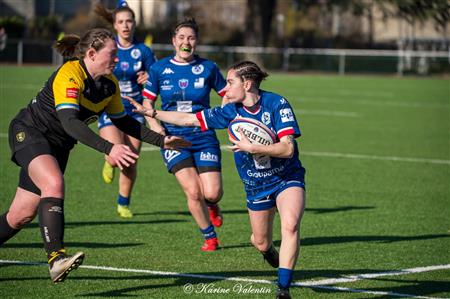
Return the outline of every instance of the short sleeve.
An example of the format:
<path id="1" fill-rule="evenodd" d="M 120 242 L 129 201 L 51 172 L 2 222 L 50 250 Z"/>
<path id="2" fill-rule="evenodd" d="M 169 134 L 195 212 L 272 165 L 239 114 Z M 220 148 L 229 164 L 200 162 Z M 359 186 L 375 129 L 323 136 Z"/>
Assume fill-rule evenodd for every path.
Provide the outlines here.
<path id="1" fill-rule="evenodd" d="M 287 100 L 282 97 L 280 97 L 278 101 L 275 105 L 274 114 L 274 125 L 277 135 L 279 139 L 287 135 L 294 135 L 294 137 L 298 137 L 302 135 L 301 134 L 294 112 L 291 106 Z"/>
<path id="2" fill-rule="evenodd" d="M 60 68 L 53 81 L 52 88 L 54 98 L 55 106 L 56 110 L 65 109 L 74 109 L 79 110 L 79 97 L 84 87 L 84 83 L 79 77 L 78 75 L 70 70 L 70 66 L 67 64 Z"/>
<path id="3" fill-rule="evenodd" d="M 158 80 L 158 71 L 155 65 L 151 65 L 149 73 L 149 77 L 147 81 L 144 86 L 144 88 L 142 94 L 144 97 L 153 101 L 156 101 L 157 97 L 159 93 Z"/>

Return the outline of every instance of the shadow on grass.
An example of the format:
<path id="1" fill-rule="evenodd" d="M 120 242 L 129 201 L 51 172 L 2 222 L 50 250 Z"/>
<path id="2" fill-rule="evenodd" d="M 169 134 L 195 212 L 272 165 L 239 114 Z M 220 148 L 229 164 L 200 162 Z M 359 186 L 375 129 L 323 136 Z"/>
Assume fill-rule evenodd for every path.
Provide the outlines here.
<path id="1" fill-rule="evenodd" d="M 370 206 L 341 206 L 343 207 L 327 208 L 306 208 L 306 212 L 311 212 L 315 214 L 320 214 L 340 212 L 345 212 L 355 210 L 364 210 L 373 209 L 376 207 Z M 134 213 L 135 216 L 156 215 L 178 215 L 189 216 L 191 215 L 189 211 L 153 211 L 155 212 Z M 238 214 L 246 214 L 249 212 L 245 209 L 236 209 L 232 210 L 222 209 L 222 213 L 225 215 Z"/>
<path id="2" fill-rule="evenodd" d="M 152 220 L 146 221 L 139 221 L 133 220 L 122 219 L 115 221 L 82 221 L 84 222 L 79 221 L 73 222 L 75 221 L 70 221 L 65 223 L 65 228 L 81 226 L 105 225 L 123 225 L 146 224 L 157 224 L 178 223 L 187 222 L 187 220 L 175 219 Z M 24 229 L 35 228 L 39 227 L 39 225 L 36 221 L 27 225 Z"/>
<path id="3" fill-rule="evenodd" d="M 111 248 L 132 247 L 146 245 L 146 243 L 107 243 L 87 242 L 65 242 L 65 247 L 76 248 Z M 6 243 L 1 246 L 1 248 L 43 248 L 43 243 Z"/>

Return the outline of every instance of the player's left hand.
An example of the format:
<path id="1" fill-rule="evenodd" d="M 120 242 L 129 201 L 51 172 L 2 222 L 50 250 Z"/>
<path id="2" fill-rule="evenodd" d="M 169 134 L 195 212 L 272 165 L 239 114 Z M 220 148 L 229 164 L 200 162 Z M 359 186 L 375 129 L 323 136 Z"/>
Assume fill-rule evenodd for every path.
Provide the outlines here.
<path id="1" fill-rule="evenodd" d="M 249 153 L 254 154 L 254 147 L 253 145 L 241 130 L 239 128 L 240 140 L 240 141 L 232 139 L 229 136 L 229 140 L 234 144 L 231 146 L 231 150 L 234 152 L 244 151 Z"/>
<path id="2" fill-rule="evenodd" d="M 134 108 L 132 111 L 142 115 L 152 117 L 153 111 L 155 110 L 151 109 L 147 109 L 142 105 L 136 101 L 132 98 L 128 96 L 123 96 L 123 98 L 130 102 L 134 107 Z"/>
<path id="3" fill-rule="evenodd" d="M 175 136 L 166 136 L 164 139 L 164 149 L 175 149 L 180 148 L 187 147 L 192 145 L 192 143 L 179 137 Z"/>
<path id="4" fill-rule="evenodd" d="M 140 84 L 145 84 L 147 82 L 148 78 L 149 77 L 147 72 L 143 71 L 140 71 L 136 73 L 137 75 L 137 83 Z"/>

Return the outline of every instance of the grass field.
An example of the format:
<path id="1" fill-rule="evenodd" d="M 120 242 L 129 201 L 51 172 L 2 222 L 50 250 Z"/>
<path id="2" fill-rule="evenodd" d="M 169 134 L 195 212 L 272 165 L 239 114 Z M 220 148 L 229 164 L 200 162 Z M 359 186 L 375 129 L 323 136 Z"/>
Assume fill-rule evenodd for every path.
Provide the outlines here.
<path id="1" fill-rule="evenodd" d="M 414 78 L 273 74 L 263 84 L 263 88 L 284 94 L 295 109 L 303 134 L 299 140 L 301 159 L 307 169 L 307 206 L 301 228 L 302 243 L 301 254 L 291 292 L 294 298 L 391 298 L 395 297 L 438 298 L 450 297 L 450 214 L 449 81 L 436 78 Z M 73 152 L 66 173 L 66 245 L 70 252 L 81 250 L 86 253 L 85 265 L 72 273 L 64 283 L 55 285 L 50 281 L 39 230 L 36 220 L 0 248 L 0 298 L 118 297 L 169 298 L 274 298 L 276 273 L 249 244 L 250 229 L 242 186 L 235 170 L 231 152 L 223 151 L 223 175 L 225 194 L 221 204 L 226 224 L 217 230 L 224 249 L 210 253 L 201 252 L 202 237 L 188 212 L 183 194 L 173 177 L 166 172 L 158 151 L 148 145 L 144 147 L 139 164 L 139 175 L 133 195 L 132 206 L 136 216 L 130 220 L 119 219 L 115 212 L 117 184 L 105 185 L 100 176 L 103 159 L 101 154 L 83 145 L 78 145 Z M 7 133 L 9 121 L 35 95 L 53 69 L 42 67 L 2 67 L 0 71 L 0 213 L 6 211 L 16 189 L 19 169 L 9 160 Z M 277 247 L 280 239 L 278 220 L 276 218 L 275 237 Z M 219 132 L 223 145 L 227 144 L 224 132 Z"/>

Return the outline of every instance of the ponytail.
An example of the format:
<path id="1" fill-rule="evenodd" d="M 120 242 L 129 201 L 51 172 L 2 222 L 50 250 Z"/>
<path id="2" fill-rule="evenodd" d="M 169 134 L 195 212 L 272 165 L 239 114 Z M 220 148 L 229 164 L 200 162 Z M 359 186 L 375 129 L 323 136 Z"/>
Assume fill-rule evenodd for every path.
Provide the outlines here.
<path id="1" fill-rule="evenodd" d="M 66 35 L 62 38 L 56 41 L 53 47 L 54 47 L 59 54 L 66 58 L 72 58 L 77 57 L 77 59 L 79 55 L 78 46 L 80 42 L 81 38 L 79 36 L 72 34 L 68 34 L 70 35 Z"/>

